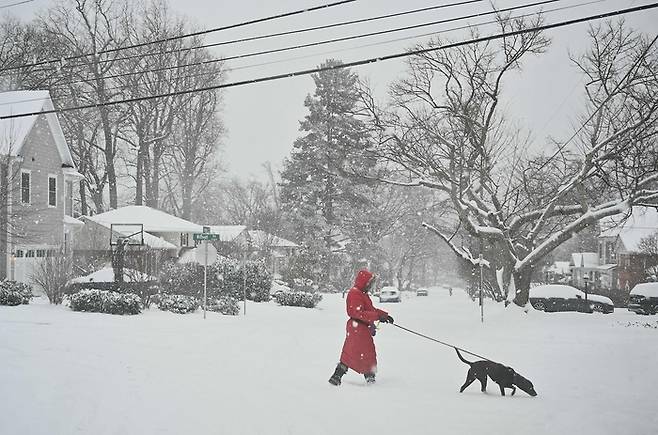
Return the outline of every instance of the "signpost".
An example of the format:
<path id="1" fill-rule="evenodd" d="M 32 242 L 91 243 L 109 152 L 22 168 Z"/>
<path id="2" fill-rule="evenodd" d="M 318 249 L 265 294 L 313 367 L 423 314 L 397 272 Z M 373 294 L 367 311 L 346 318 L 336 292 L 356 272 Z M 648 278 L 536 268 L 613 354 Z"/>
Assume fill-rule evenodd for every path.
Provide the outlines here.
<path id="1" fill-rule="evenodd" d="M 203 242 L 204 248 L 202 249 L 196 248 L 195 252 L 197 263 L 204 265 L 204 302 L 203 306 L 204 312 L 204 319 L 206 318 L 207 304 L 207 265 L 215 262 L 217 258 L 217 251 L 213 245 L 209 244 L 209 241 L 219 240 L 219 235 L 210 233 L 210 227 L 203 227 L 203 233 L 193 233 L 193 240 L 198 242 L 199 241 Z"/>

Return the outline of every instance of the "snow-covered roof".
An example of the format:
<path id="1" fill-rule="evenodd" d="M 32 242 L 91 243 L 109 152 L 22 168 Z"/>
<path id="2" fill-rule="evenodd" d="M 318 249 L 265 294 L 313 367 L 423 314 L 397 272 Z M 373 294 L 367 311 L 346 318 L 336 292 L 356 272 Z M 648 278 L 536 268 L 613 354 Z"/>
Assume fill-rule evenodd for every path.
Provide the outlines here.
<path id="1" fill-rule="evenodd" d="M 0 93 L 0 116 L 8 116 L 25 113 L 36 113 L 55 109 L 48 90 L 38 90 L 24 91 L 13 91 Z M 26 139 L 33 127 L 39 115 L 27 116 L 0 120 L 0 155 L 20 156 Z M 56 114 L 49 113 L 45 115 L 64 166 L 74 167 L 74 163 Z"/>
<path id="2" fill-rule="evenodd" d="M 146 206 L 137 206 L 133 205 L 120 208 L 89 217 L 90 220 L 108 225 L 113 224 L 142 224 L 145 232 L 156 233 L 202 233 L 203 227 L 178 217 L 174 216 L 162 211 Z"/>
<path id="3" fill-rule="evenodd" d="M 242 225 L 218 225 L 212 226 L 211 224 L 210 228 L 212 234 L 218 234 L 221 242 L 229 242 L 234 241 L 238 237 L 246 230 L 246 226 Z"/>
<path id="4" fill-rule="evenodd" d="M 72 279 L 69 283 L 107 282 L 114 282 L 114 271 L 112 267 L 106 267 L 88 275 Z M 124 282 L 140 282 L 155 281 L 156 278 L 136 270 L 124 268 Z"/>
<path id="5" fill-rule="evenodd" d="M 181 264 L 188 263 L 199 263 L 198 259 L 197 258 L 197 249 L 201 249 L 201 246 L 196 248 L 186 250 L 182 253 L 180 255 L 177 261 L 177 263 Z M 218 259 L 223 258 L 227 258 L 220 255 L 216 255 Z"/>
<path id="6" fill-rule="evenodd" d="M 599 266 L 598 254 L 595 252 L 585 252 L 581 253 L 572 253 L 572 258 L 571 263 L 574 267 L 578 267 L 595 268 Z"/>
<path id="7" fill-rule="evenodd" d="M 179 249 L 175 245 L 161 238 L 144 231 L 143 236 L 143 240 L 145 245 L 153 249 L 174 250 Z M 111 224 L 104 222 L 98 222 L 92 218 L 96 216 L 91 217 L 87 216 L 82 216 L 81 219 L 84 220 L 86 219 L 91 221 L 106 228 L 110 231 L 111 229 Z M 124 233 L 122 234 L 127 236 L 130 234 Z"/>
<path id="8" fill-rule="evenodd" d="M 642 283 L 638 284 L 631 290 L 630 295 L 641 295 L 647 297 L 651 297 L 658 298 L 658 282 L 649 282 L 647 283 Z"/>
<path id="9" fill-rule="evenodd" d="M 607 219 L 601 222 L 602 231 L 600 237 L 619 237 L 623 244 L 625 249 L 630 252 L 639 252 L 639 245 L 641 240 L 658 234 L 658 210 L 650 207 L 641 207 L 637 206 L 633 207 L 631 215 L 625 220 L 626 216 Z"/>
<path id="10" fill-rule="evenodd" d="M 278 247 L 285 248 L 294 248 L 300 246 L 295 243 L 286 239 L 273 235 L 261 230 L 249 230 L 248 235 L 252 244 L 256 246 Z"/>

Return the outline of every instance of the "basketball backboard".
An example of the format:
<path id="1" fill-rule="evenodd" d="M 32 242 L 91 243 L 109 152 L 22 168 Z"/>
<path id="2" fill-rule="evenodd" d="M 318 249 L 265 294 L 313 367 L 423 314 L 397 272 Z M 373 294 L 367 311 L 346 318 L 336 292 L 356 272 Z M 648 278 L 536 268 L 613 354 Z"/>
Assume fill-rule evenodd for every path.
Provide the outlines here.
<path id="1" fill-rule="evenodd" d="M 143 224 L 111 224 L 111 234 L 110 245 L 115 246 L 121 243 L 128 245 L 136 245 L 140 246 L 144 244 Z"/>

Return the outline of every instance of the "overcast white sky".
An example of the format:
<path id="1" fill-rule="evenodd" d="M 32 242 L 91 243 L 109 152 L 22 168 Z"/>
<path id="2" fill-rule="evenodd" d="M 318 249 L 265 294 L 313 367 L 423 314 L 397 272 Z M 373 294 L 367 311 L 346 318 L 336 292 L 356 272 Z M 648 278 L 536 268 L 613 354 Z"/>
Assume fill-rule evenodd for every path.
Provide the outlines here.
<path id="1" fill-rule="evenodd" d="M 230 173 L 244 179 L 251 177 L 264 179 L 263 162 L 270 161 L 277 169 L 289 153 L 295 138 L 299 136 L 298 125 L 306 113 L 302 102 L 306 95 L 315 89 L 310 75 L 230 89 L 226 91 L 223 116 L 228 132 L 224 148 L 224 162 Z M 506 98 L 504 107 L 520 126 L 532 131 L 535 142 L 541 146 L 547 136 L 566 137 L 582 102 L 582 81 L 568 58 L 569 50 L 578 53 L 587 46 L 587 23 L 548 31 L 553 43 L 548 53 L 527 61 L 522 72 L 509 77 L 505 85 Z M 401 32 L 305 49 L 232 61 L 227 65 L 234 69 L 228 76 L 229 82 L 315 67 L 328 57 L 338 58 L 346 62 L 399 52 L 414 44 L 429 39 L 424 37 L 391 43 L 381 42 L 490 21 L 492 16 L 477 18 Z M 442 4 L 452 3 L 457 0 L 360 0 L 350 4 L 208 35 L 205 41 L 214 42 L 380 15 Z M 443 9 L 380 21 L 220 47 L 215 52 L 217 56 L 229 56 L 428 22 L 491 10 L 491 2 L 483 2 Z M 332 0 L 227 1 L 207 0 L 169 0 L 173 10 L 187 16 L 202 28 L 217 27 L 328 3 Z M 604 0 L 597 3 L 546 14 L 546 22 L 552 22 L 649 3 L 649 0 Z M 405 71 L 403 61 L 387 61 L 353 69 L 361 75 L 369 78 L 383 98 L 388 84 Z M 658 29 L 658 9 L 625 16 L 628 23 L 653 37 Z M 52 0 L 37 0 L 28 4 L 12 7 L 12 12 L 28 19 L 40 9 L 52 4 Z M 588 0 L 563 0 L 542 7 L 546 10 L 584 3 Z M 495 0 L 497 9 L 531 2 L 521 0 Z M 466 37 L 465 30 L 442 33 L 443 37 L 458 40 Z M 495 27 L 481 26 L 481 34 L 495 33 Z M 15 3 L 15 0 L 0 0 L 0 5 Z M 279 63 L 261 65 L 272 60 Z"/>

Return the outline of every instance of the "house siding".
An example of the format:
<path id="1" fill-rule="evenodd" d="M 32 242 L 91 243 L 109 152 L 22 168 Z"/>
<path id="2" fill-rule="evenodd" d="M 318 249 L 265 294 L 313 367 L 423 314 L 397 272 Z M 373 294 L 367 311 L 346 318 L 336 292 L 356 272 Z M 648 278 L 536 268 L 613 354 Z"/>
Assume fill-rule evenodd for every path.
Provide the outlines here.
<path id="1" fill-rule="evenodd" d="M 27 137 L 21 153 L 23 160 L 20 164 L 20 170 L 31 171 L 30 204 L 22 204 L 21 198 L 20 176 L 12 178 L 13 188 L 12 208 L 13 222 L 18 236 L 13 239 L 13 244 L 30 244 L 58 246 L 63 244 L 64 235 L 64 177 L 62 169 L 62 161 L 46 118 L 42 114 L 37 120 Z M 56 176 L 57 182 L 57 199 L 55 207 L 49 207 L 48 202 L 48 184 L 49 176 Z"/>

